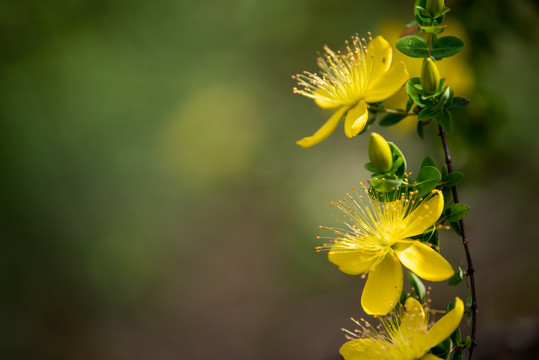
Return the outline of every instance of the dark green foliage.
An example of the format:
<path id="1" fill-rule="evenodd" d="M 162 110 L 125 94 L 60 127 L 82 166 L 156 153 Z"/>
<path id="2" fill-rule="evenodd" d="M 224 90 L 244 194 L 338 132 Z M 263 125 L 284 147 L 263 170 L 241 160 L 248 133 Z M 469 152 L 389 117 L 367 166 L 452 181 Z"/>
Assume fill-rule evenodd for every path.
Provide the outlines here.
<path id="1" fill-rule="evenodd" d="M 457 203 L 459 204 L 454 204 L 450 206 L 446 209 L 444 214 L 447 218 L 448 221 L 452 222 L 456 222 L 462 219 L 469 211 L 469 206 L 461 203 Z"/>

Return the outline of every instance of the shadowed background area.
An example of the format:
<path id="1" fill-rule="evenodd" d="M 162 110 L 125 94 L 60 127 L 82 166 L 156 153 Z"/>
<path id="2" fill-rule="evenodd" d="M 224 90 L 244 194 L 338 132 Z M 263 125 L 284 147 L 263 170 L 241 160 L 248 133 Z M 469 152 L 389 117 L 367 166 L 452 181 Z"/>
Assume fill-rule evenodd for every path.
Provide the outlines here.
<path id="1" fill-rule="evenodd" d="M 412 16 L 413 1 L 277 0 L 188 1 L 62 0 L 4 0 L 0 17 L 0 139 L 2 174 L 0 278 L 0 357 L 7 359 L 124 359 L 339 360 L 338 349 L 345 340 L 340 328 L 354 328 L 349 316 L 363 317 L 359 301 L 364 279 L 344 274 L 314 250 L 319 225 L 333 225 L 329 201 L 337 199 L 369 174 L 365 169 L 367 136 L 346 140 L 341 127 L 326 141 L 305 151 L 294 142 L 312 133 L 330 116 L 306 98 L 291 94 L 294 82 L 289 76 L 304 70 L 316 71 L 316 53 L 325 43 L 338 50 L 352 34 L 381 34 L 394 41 Z M 477 359 L 524 359 L 539 355 L 539 293 L 535 193 L 539 171 L 539 149 L 536 93 L 539 76 L 539 13 L 535 1 L 447 1 L 449 26 L 467 41 L 467 50 L 442 69 L 442 77 L 461 77 L 460 92 L 473 100 L 466 110 L 455 113 L 453 132 L 448 136 L 456 167 L 467 175 L 461 186 L 461 200 L 473 207 L 466 219 L 477 276 L 479 314 Z M 411 171 L 417 171 L 424 156 L 432 154 L 440 166 L 444 156 L 432 125 L 421 142 L 410 123 L 393 128 L 372 127 L 404 150 Z M 442 251 L 455 266 L 465 264 L 460 239 L 449 232 L 442 232 Z M 468 290 L 433 283 L 433 306 L 441 308 L 457 294 L 465 299 Z"/>

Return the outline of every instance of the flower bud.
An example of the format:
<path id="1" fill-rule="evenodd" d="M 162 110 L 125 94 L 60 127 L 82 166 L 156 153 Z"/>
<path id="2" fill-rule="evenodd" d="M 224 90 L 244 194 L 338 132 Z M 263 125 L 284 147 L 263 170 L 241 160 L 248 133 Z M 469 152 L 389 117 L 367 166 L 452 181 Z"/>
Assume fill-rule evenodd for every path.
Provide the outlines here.
<path id="1" fill-rule="evenodd" d="M 381 172 L 386 172 L 390 170 L 393 164 L 391 148 L 387 142 L 382 136 L 378 134 L 373 132 L 370 136 L 368 144 L 368 153 L 371 164 L 377 169 Z"/>
<path id="2" fill-rule="evenodd" d="M 445 6 L 444 1 L 445 0 L 427 0 L 426 3 L 426 10 L 434 17 L 436 17 L 441 11 Z"/>
<path id="3" fill-rule="evenodd" d="M 421 76 L 420 81 L 424 91 L 428 94 L 433 94 L 437 91 L 440 79 L 440 75 L 437 67 L 434 61 L 430 58 L 426 58 L 422 63 Z"/>

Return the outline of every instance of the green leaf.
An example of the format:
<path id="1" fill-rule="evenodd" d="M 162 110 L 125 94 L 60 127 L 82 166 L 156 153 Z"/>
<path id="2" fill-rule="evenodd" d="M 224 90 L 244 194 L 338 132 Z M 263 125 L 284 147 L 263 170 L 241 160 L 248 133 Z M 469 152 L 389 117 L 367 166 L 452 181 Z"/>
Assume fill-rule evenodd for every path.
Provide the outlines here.
<path id="1" fill-rule="evenodd" d="M 466 323 L 468 327 L 470 327 L 472 320 L 472 312 L 467 312 L 466 315 Z"/>
<path id="2" fill-rule="evenodd" d="M 455 186 L 463 179 L 464 175 L 462 172 L 457 171 L 453 171 L 453 172 L 447 175 L 444 179 L 445 187 L 446 187 L 450 188 Z"/>
<path id="3" fill-rule="evenodd" d="M 445 131 L 450 132 L 452 129 L 452 123 L 449 111 L 445 109 L 442 109 L 439 113 L 438 111 L 437 118 L 436 116 L 438 122 L 442 127 Z"/>
<path id="4" fill-rule="evenodd" d="M 456 54 L 461 51 L 464 47 L 464 42 L 460 39 L 454 36 L 445 36 L 434 40 L 432 46 L 432 56 L 439 59 L 452 56 Z"/>
<path id="5" fill-rule="evenodd" d="M 429 50 L 428 46 L 427 41 L 420 37 L 415 35 L 406 36 L 398 40 L 396 44 L 397 49 L 407 56 L 411 57 L 420 58 L 424 58 L 429 56 Z"/>
<path id="6" fill-rule="evenodd" d="M 453 98 L 453 91 L 448 85 L 444 90 L 441 97 L 433 108 L 434 109 L 440 109 L 444 107 L 447 108 L 446 105 L 451 103 L 451 102 Z"/>
<path id="7" fill-rule="evenodd" d="M 473 299 L 472 294 L 469 294 L 466 301 L 466 306 L 470 308 L 471 308 L 473 301 Z"/>
<path id="8" fill-rule="evenodd" d="M 460 345 L 462 341 L 461 337 L 461 333 L 459 328 L 457 327 L 455 331 L 452 333 L 450 337 L 452 341 L 455 345 Z"/>
<path id="9" fill-rule="evenodd" d="M 454 204 L 448 207 L 445 211 L 445 216 L 447 216 L 447 220 L 451 222 L 456 222 L 460 220 L 468 213 L 470 208 L 467 205 L 460 203 L 456 204 Z"/>
<path id="10" fill-rule="evenodd" d="M 420 83 L 420 78 L 418 77 L 414 77 L 409 80 L 406 85 L 406 89 L 408 94 L 413 101 L 413 102 L 422 107 L 427 107 L 428 103 L 423 100 L 421 96 L 425 93 L 424 92 Z"/>
<path id="11" fill-rule="evenodd" d="M 378 170 L 373 164 L 369 162 L 370 163 L 366 163 L 364 166 L 367 170 L 374 173 L 378 172 Z"/>
<path id="12" fill-rule="evenodd" d="M 393 161 L 393 164 L 391 170 L 393 172 L 397 170 L 398 168 L 402 166 L 404 162 L 404 158 L 403 157 L 399 157 Z"/>
<path id="13" fill-rule="evenodd" d="M 422 303 L 426 292 L 426 288 L 422 281 L 418 276 L 411 272 L 408 272 L 407 276 L 409 281 L 412 288 L 413 295 L 417 296 L 420 302 Z"/>
<path id="14" fill-rule="evenodd" d="M 432 349 L 431 351 L 433 355 L 437 356 L 442 359 L 449 359 L 451 351 L 452 346 L 452 342 L 449 336 L 448 338 L 433 348 Z"/>
<path id="15" fill-rule="evenodd" d="M 472 340 L 470 336 L 466 336 L 465 341 L 466 346 L 467 348 L 471 348 L 472 346 Z"/>
<path id="16" fill-rule="evenodd" d="M 452 359 L 455 360 L 463 360 L 462 348 L 460 348 L 456 350 L 455 349 L 454 354 Z"/>
<path id="17" fill-rule="evenodd" d="M 391 192 L 395 191 L 401 184 L 403 180 L 399 180 L 385 179 L 386 180 L 378 179 L 370 179 L 369 181 L 371 185 L 376 191 L 380 193 Z"/>
<path id="18" fill-rule="evenodd" d="M 444 25 L 440 26 L 421 26 L 421 29 L 427 33 L 438 34 L 444 31 L 447 27 L 447 25 Z"/>
<path id="19" fill-rule="evenodd" d="M 451 105 L 450 110 L 462 107 L 470 103 L 470 100 L 464 97 L 454 97 Z"/>
<path id="20" fill-rule="evenodd" d="M 430 156 L 426 156 L 421 165 L 421 169 L 422 168 L 426 166 L 429 166 L 436 167 L 436 165 L 433 159 Z"/>
<path id="21" fill-rule="evenodd" d="M 418 121 L 426 121 L 435 117 L 438 116 L 439 112 L 439 110 L 437 109 L 429 108 L 425 108 L 419 113 L 418 117 Z"/>
<path id="22" fill-rule="evenodd" d="M 422 139 L 424 139 L 424 126 L 423 122 L 419 121 L 417 123 L 417 132 L 418 136 Z"/>
<path id="23" fill-rule="evenodd" d="M 460 236 L 463 236 L 462 229 L 459 222 L 451 222 L 451 227 L 455 232 L 456 233 Z"/>
<path id="24" fill-rule="evenodd" d="M 430 166 L 426 166 L 421 168 L 417 177 L 415 187 L 418 192 L 418 196 L 422 197 L 428 194 L 431 190 L 435 189 L 438 184 L 441 180 L 441 175 L 439 171 L 436 167 Z"/>
<path id="25" fill-rule="evenodd" d="M 393 170 L 395 175 L 398 179 L 402 179 L 403 178 L 406 171 L 407 166 L 405 157 L 404 156 L 400 150 L 394 143 L 390 142 L 387 143 L 389 144 L 393 157 L 393 163 L 395 167 L 397 163 L 399 166 L 395 169 L 397 170 Z"/>
<path id="26" fill-rule="evenodd" d="M 379 124 L 382 126 L 390 126 L 395 124 L 406 118 L 407 114 L 398 114 L 390 113 L 386 115 L 381 119 Z"/>
<path id="27" fill-rule="evenodd" d="M 459 271 L 454 274 L 448 281 L 448 285 L 454 286 L 459 284 L 464 278 L 464 274 L 463 270 L 459 267 Z"/>
<path id="28" fill-rule="evenodd" d="M 442 174 L 443 178 L 446 178 L 448 175 L 448 169 L 446 164 L 443 164 L 442 169 Z"/>

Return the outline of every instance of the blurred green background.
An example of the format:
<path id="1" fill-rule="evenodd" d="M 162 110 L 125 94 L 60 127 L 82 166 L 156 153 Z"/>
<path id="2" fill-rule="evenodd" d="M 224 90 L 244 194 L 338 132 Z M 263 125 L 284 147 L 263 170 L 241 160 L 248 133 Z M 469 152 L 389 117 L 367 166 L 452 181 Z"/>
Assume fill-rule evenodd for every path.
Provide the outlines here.
<path id="1" fill-rule="evenodd" d="M 0 357 L 7 359 L 235 359 L 339 359 L 338 349 L 345 340 L 340 327 L 354 328 L 348 317 L 362 315 L 359 300 L 364 280 L 342 274 L 315 250 L 318 224 L 332 225 L 330 200 L 337 199 L 369 174 L 362 168 L 366 160 L 366 136 L 347 141 L 340 127 L 330 139 L 306 151 L 294 142 L 312 133 L 330 116 L 306 98 L 293 95 L 291 75 L 304 70 L 316 71 L 316 53 L 326 43 L 337 50 L 351 34 L 378 33 L 391 20 L 404 24 L 412 19 L 413 1 L 303 0 L 158 1 L 118 0 L 5 0 L 0 13 L 0 138 L 2 175 L 0 277 Z M 456 168 L 466 173 L 460 199 L 472 206 L 467 222 L 479 293 L 478 359 L 524 359 L 539 355 L 539 272 L 535 194 L 539 172 L 537 85 L 539 78 L 539 11 L 533 0 L 467 1 L 448 0 L 449 19 L 461 27 L 469 48 L 459 56 L 470 82 L 466 91 L 473 103 L 455 116 L 455 131 L 449 135 Z M 376 126 L 372 128 L 398 144 L 408 158 L 410 170 L 417 171 L 423 157 L 432 153 L 440 165 L 443 159 L 434 128 L 423 142 L 406 126 L 388 129 Z M 464 258 L 460 240 L 447 231 L 442 234 L 442 250 L 456 267 Z M 434 284 L 433 303 L 441 308 L 457 294 L 467 296 L 465 287 L 452 288 Z"/>

